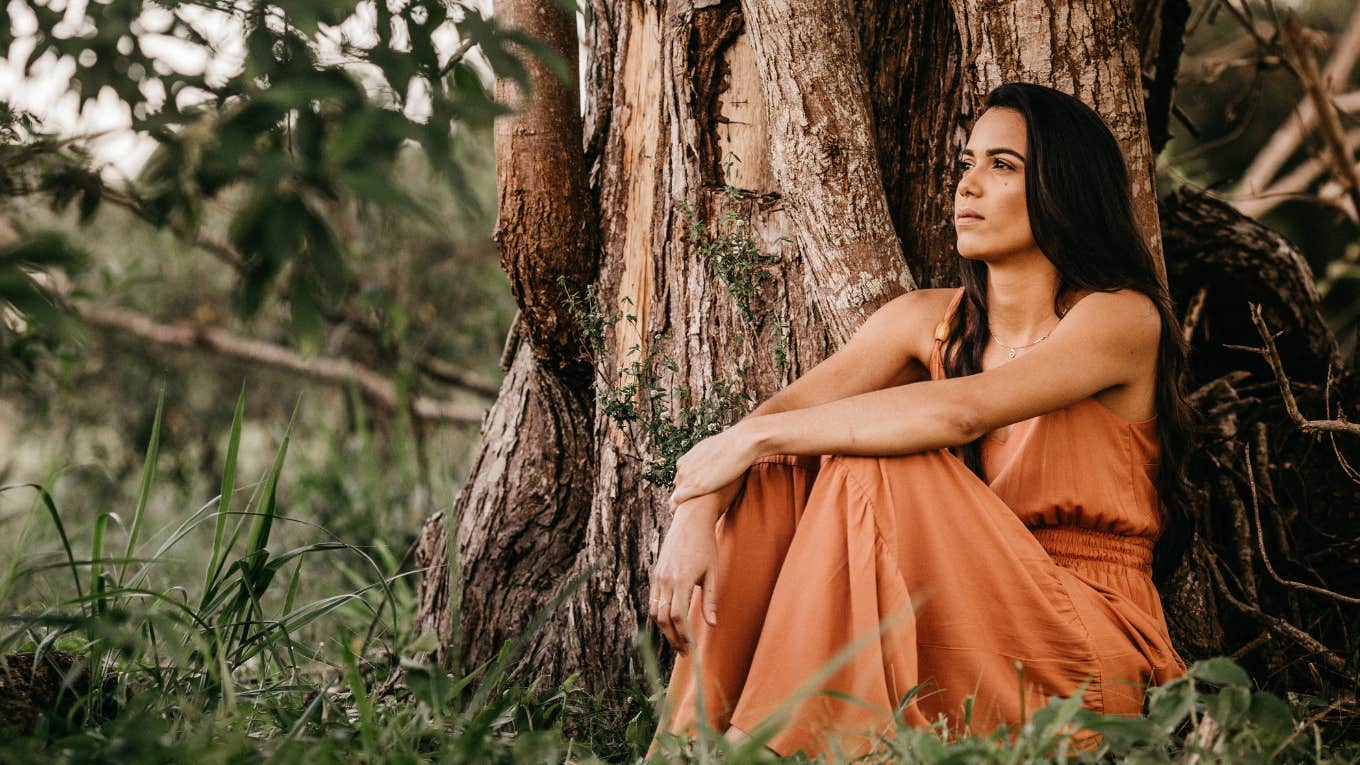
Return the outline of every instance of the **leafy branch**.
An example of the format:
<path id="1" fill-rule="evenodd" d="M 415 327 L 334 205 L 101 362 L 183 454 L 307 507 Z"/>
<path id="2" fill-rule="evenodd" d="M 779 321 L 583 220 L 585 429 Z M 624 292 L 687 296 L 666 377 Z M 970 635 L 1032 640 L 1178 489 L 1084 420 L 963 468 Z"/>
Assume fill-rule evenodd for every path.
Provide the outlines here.
<path id="1" fill-rule="evenodd" d="M 677 201 L 676 207 L 688 218 L 690 235 L 711 274 L 725 285 L 743 318 L 749 323 L 755 320 L 752 309 L 752 301 L 759 295 L 761 283 L 773 277 L 766 267 L 780 262 L 780 253 L 764 251 L 750 234 L 745 216 L 740 209 L 743 202 L 749 201 L 754 195 L 725 181 L 721 191 L 721 212 L 712 234 L 690 204 L 684 200 Z M 725 168 L 725 175 L 729 175 L 734 159 L 729 159 Z M 784 242 L 792 241 L 788 236 L 781 236 L 775 241 Z"/>
<path id="2" fill-rule="evenodd" d="M 566 308 L 579 327 L 590 357 L 595 361 L 598 385 L 600 410 L 630 439 L 635 451 L 624 456 L 643 462 L 640 477 L 658 486 L 669 487 L 674 479 L 676 461 L 698 442 L 727 428 L 747 412 L 753 403 L 737 382 L 718 378 L 700 397 L 688 386 L 665 387 L 663 377 L 677 375 L 680 367 L 671 356 L 660 351 L 665 335 L 655 336 L 645 349 L 635 343 L 626 350 L 630 360 L 612 372 L 601 365 L 607 328 L 623 319 L 640 335 L 636 314 L 607 311 L 595 285 L 588 286 L 583 295 L 571 291 L 563 276 L 557 281 L 564 291 Z M 621 302 L 631 306 L 632 300 L 625 295 Z M 744 376 L 739 370 L 736 374 L 739 381 L 744 381 Z M 650 449 L 639 448 L 644 442 Z"/>

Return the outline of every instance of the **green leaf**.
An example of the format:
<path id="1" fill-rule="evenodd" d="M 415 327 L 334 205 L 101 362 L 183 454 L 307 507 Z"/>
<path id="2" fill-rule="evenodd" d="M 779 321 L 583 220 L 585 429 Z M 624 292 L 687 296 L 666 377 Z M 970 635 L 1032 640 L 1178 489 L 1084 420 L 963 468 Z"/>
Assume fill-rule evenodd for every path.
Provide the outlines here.
<path id="1" fill-rule="evenodd" d="M 1250 722 L 1272 737 L 1279 737 L 1287 734 L 1294 728 L 1295 720 L 1291 708 L 1277 696 L 1265 691 L 1255 691 L 1251 696 L 1248 718 Z"/>
<path id="2" fill-rule="evenodd" d="M 257 593 L 265 588 L 272 573 L 265 564 L 268 562 L 266 547 L 268 543 L 273 522 L 277 513 L 277 486 L 301 402 L 299 398 L 294 408 L 273 464 L 266 480 L 262 504 L 252 523 L 247 538 L 245 561 L 247 568 L 246 574 L 251 578 L 252 592 Z"/>
<path id="3" fill-rule="evenodd" d="M 438 649 L 439 645 L 439 640 L 437 636 L 430 632 L 425 632 L 418 637 L 407 644 L 406 651 L 407 655 L 432 653 Z"/>
<path id="4" fill-rule="evenodd" d="M 1251 693 L 1248 689 L 1234 685 L 1223 688 L 1217 695 L 1209 697 L 1206 706 L 1207 711 L 1222 728 L 1233 730 L 1242 723 L 1246 716 L 1251 703 Z"/>
<path id="5" fill-rule="evenodd" d="M 1147 717 L 1163 731 L 1170 732 L 1176 729 L 1195 707 L 1197 695 L 1191 685 L 1181 677 L 1163 686 L 1155 687 L 1150 691 Z"/>
<path id="6" fill-rule="evenodd" d="M 204 610 L 220 571 L 222 561 L 226 551 L 223 545 L 227 520 L 231 509 L 243 418 L 245 385 L 243 381 L 234 410 L 227 447 L 227 451 L 217 509 L 212 551 L 206 571 L 202 594 L 200 600 L 200 611 Z"/>
<path id="7" fill-rule="evenodd" d="M 1114 715 L 1095 715 L 1089 718 L 1078 716 L 1079 724 L 1101 734 L 1106 744 L 1116 751 L 1125 751 L 1152 742 L 1164 739 L 1166 734 L 1152 721 L 1146 718 Z"/>
<path id="8" fill-rule="evenodd" d="M 407 687 L 417 699 L 433 712 L 438 715 L 447 707 L 455 692 L 455 685 L 447 675 L 436 666 L 403 664 L 403 675 Z"/>
<path id="9" fill-rule="evenodd" d="M 1220 656 L 1208 659 L 1197 661 L 1189 668 L 1189 674 L 1198 680 L 1225 687 L 1238 687 L 1251 689 L 1251 682 L 1245 671 L 1228 657 Z"/>
<path id="10" fill-rule="evenodd" d="M 139 538 L 158 460 L 160 434 L 162 423 L 166 385 L 162 384 L 158 397 L 151 433 L 149 438 L 137 502 L 132 519 L 122 565 L 119 572 L 119 583 L 124 582 L 126 573 L 127 561 L 131 559 Z"/>
<path id="11" fill-rule="evenodd" d="M 102 596 L 104 590 L 103 571 L 102 565 L 104 537 L 108 519 L 111 515 L 105 512 L 98 515 L 94 526 L 91 545 L 91 555 L 90 588 L 91 592 Z M 99 597 L 92 603 L 94 615 L 99 615 L 107 610 L 107 602 L 103 597 Z"/>

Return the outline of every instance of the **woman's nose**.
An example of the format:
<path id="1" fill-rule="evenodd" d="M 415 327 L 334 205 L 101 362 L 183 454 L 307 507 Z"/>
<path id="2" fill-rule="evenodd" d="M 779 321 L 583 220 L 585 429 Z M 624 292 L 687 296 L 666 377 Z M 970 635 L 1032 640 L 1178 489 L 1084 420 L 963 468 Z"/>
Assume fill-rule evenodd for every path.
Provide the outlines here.
<path id="1" fill-rule="evenodd" d="M 964 169 L 961 174 L 958 182 L 957 191 L 960 196 L 968 195 L 977 196 L 978 192 L 978 186 L 974 181 L 972 176 L 971 169 Z"/>

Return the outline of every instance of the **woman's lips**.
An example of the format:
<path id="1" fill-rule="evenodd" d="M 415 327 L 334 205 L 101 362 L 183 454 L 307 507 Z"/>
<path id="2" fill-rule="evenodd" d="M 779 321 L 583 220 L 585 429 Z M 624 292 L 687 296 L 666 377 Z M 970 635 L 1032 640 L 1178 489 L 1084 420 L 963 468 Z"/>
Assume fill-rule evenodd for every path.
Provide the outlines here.
<path id="1" fill-rule="evenodd" d="M 961 216 L 956 219 L 956 226 L 960 227 L 971 226 L 982 222 L 983 218 L 972 216 Z"/>

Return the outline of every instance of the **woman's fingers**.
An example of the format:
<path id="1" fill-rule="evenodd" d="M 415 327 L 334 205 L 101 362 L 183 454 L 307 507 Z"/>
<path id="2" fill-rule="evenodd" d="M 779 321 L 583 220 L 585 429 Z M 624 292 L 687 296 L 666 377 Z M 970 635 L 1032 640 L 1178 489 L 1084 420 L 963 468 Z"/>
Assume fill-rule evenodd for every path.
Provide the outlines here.
<path id="1" fill-rule="evenodd" d="M 670 497 L 669 501 L 670 507 L 673 513 L 682 504 L 686 501 L 691 498 L 688 490 L 678 486 Z"/>
<path id="2" fill-rule="evenodd" d="M 694 585 L 679 584 L 674 587 L 671 605 L 671 618 L 672 628 L 677 638 L 676 648 L 682 655 L 688 651 L 688 635 L 686 629 L 685 619 L 693 593 Z"/>
<path id="3" fill-rule="evenodd" d="M 657 618 L 658 590 L 658 583 L 654 572 L 649 572 L 648 607 L 648 613 L 649 619 L 655 622 Z"/>
<path id="4" fill-rule="evenodd" d="M 655 621 L 663 636 L 674 648 L 676 644 L 676 638 L 671 625 L 670 608 L 671 591 L 665 579 L 660 579 L 658 583 Z"/>
<path id="5" fill-rule="evenodd" d="M 662 577 L 658 580 L 657 597 L 655 604 L 649 603 L 649 613 L 654 613 L 653 618 L 662 634 L 675 650 L 682 654 L 688 651 L 688 639 L 685 634 L 685 614 L 689 600 L 681 594 L 687 590 L 692 591 L 693 585 L 687 588 L 675 585 L 674 581 Z"/>

